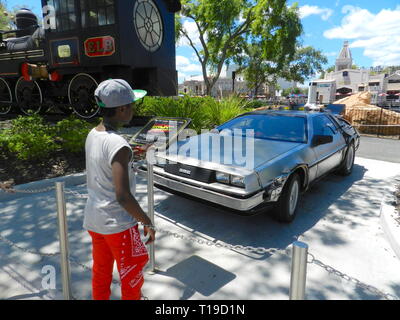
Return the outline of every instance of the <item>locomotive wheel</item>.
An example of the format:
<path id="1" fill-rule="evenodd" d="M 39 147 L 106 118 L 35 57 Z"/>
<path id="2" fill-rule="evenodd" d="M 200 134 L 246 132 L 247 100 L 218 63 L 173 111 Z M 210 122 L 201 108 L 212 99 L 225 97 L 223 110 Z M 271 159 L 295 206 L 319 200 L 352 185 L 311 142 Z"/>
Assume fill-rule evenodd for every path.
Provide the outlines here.
<path id="1" fill-rule="evenodd" d="M 91 76 L 84 73 L 82 73 L 75 76 L 71 81 L 69 85 L 68 92 L 69 101 L 72 106 L 75 113 L 80 117 L 86 119 L 92 118 L 96 116 L 100 109 L 95 100 L 94 93 L 98 85 L 97 81 Z"/>
<path id="2" fill-rule="evenodd" d="M 36 81 L 25 81 L 22 76 L 18 81 L 16 85 L 15 92 L 16 100 L 22 113 L 26 115 L 38 114 L 41 110 L 43 101 L 42 91 L 39 85 Z"/>
<path id="3" fill-rule="evenodd" d="M 11 111 L 12 107 L 12 92 L 10 87 L 7 82 L 7 81 L 2 78 L 0 78 L 0 115 L 5 115 L 9 113 Z"/>

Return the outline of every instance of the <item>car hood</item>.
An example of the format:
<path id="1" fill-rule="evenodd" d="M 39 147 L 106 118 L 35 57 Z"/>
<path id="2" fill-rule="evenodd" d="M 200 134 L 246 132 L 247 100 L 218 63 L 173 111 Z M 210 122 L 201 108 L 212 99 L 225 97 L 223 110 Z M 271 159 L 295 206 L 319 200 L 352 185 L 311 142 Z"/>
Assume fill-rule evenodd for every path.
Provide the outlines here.
<path id="1" fill-rule="evenodd" d="M 301 143 L 289 142 L 268 140 L 264 139 L 248 138 L 237 139 L 231 136 L 225 136 L 214 133 L 207 133 L 187 139 L 171 146 L 166 153 L 162 154 L 160 157 L 173 161 L 189 165 L 198 166 L 210 169 L 224 171 L 231 173 L 233 169 L 237 173 L 253 172 L 256 168 L 265 163 L 271 161 L 303 144 Z"/>

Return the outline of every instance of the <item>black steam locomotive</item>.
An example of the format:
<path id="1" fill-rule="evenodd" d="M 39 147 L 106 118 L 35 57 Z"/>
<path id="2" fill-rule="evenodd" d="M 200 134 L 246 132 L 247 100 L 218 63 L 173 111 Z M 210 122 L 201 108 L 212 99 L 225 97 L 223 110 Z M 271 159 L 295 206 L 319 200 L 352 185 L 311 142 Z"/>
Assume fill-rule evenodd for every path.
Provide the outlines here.
<path id="1" fill-rule="evenodd" d="M 174 13 L 181 9 L 180 0 L 42 0 L 43 10 L 43 24 L 39 26 L 38 19 L 30 10 L 22 9 L 15 14 L 16 29 L 11 31 L 0 31 L 0 117 L 18 109 L 25 114 L 45 112 L 54 106 L 67 114 L 74 112 L 82 118 L 92 118 L 100 111 L 94 99 L 94 90 L 101 81 L 111 78 L 121 78 L 126 80 L 135 88 L 147 90 L 150 95 L 171 96 L 177 94 L 177 77 L 175 57 L 175 26 Z"/>

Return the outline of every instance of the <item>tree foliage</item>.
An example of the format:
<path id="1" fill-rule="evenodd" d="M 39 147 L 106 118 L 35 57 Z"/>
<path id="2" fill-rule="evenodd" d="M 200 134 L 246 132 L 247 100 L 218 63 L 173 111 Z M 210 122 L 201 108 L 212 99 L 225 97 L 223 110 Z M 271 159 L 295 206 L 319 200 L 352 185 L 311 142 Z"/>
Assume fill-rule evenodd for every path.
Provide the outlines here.
<path id="1" fill-rule="evenodd" d="M 240 60 L 240 64 L 239 71 L 243 74 L 249 88 L 253 90 L 255 95 L 258 95 L 259 90 L 262 84 L 276 84 L 276 75 L 272 74 L 272 69 L 269 63 L 263 58 L 262 51 L 263 50 L 261 46 L 255 44 L 247 46 L 246 51 L 246 56 Z"/>
<path id="2" fill-rule="evenodd" d="M 180 23 L 179 30 L 179 36 L 186 39 L 195 52 L 201 64 L 203 75 L 207 89 L 207 94 L 211 93 L 212 88 L 218 79 L 224 65 L 241 59 L 244 54 L 246 46 L 250 43 L 258 43 L 263 58 L 267 61 L 273 62 L 276 68 L 281 68 L 294 58 L 296 47 L 296 39 L 302 34 L 302 27 L 298 13 L 298 9 L 296 4 L 289 7 L 286 0 L 261 0 L 257 1 L 247 0 L 182 0 L 182 8 L 179 19 L 194 22 L 198 33 L 198 40 L 184 27 L 184 23 Z"/>
<path id="3" fill-rule="evenodd" d="M 261 46 L 258 44 L 252 44 L 246 48 L 246 58 L 242 59 L 241 64 L 241 69 L 250 87 L 255 89 L 256 95 L 259 87 L 264 83 L 275 85 L 278 78 L 282 78 L 288 81 L 304 83 L 306 79 L 308 79 L 314 76 L 319 72 L 323 72 L 323 65 L 327 63 L 327 58 L 322 52 L 311 47 L 302 47 L 298 46 L 294 55 L 291 61 L 287 61 L 287 64 L 281 67 L 272 62 L 265 60 L 260 51 Z"/>
<path id="4" fill-rule="evenodd" d="M 281 77 L 287 80 L 292 81 L 299 82 L 303 84 L 305 80 L 310 78 L 314 76 L 319 72 L 323 72 L 323 66 L 328 63 L 328 59 L 321 51 L 317 50 L 310 46 L 305 47 L 298 47 L 294 56 L 293 61 L 283 68 L 282 72 L 279 72 Z"/>
<path id="5" fill-rule="evenodd" d="M 9 16 L 8 16 L 4 14 L 6 11 L 6 7 L 4 2 L 0 0 L 0 30 L 7 30 L 9 29 L 9 25 L 10 19 L 9 21 Z"/>

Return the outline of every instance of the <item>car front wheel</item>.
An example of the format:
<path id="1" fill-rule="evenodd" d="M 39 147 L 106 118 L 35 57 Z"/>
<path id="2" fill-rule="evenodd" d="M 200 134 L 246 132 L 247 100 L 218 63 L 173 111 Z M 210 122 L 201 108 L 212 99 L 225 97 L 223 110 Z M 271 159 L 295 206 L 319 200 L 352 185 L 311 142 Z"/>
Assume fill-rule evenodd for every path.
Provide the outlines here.
<path id="1" fill-rule="evenodd" d="M 301 181 L 299 175 L 295 172 L 289 179 L 283 189 L 283 191 L 277 204 L 274 210 L 274 216 L 277 221 L 284 223 L 291 223 L 295 219 L 299 200 L 301 191 Z"/>

